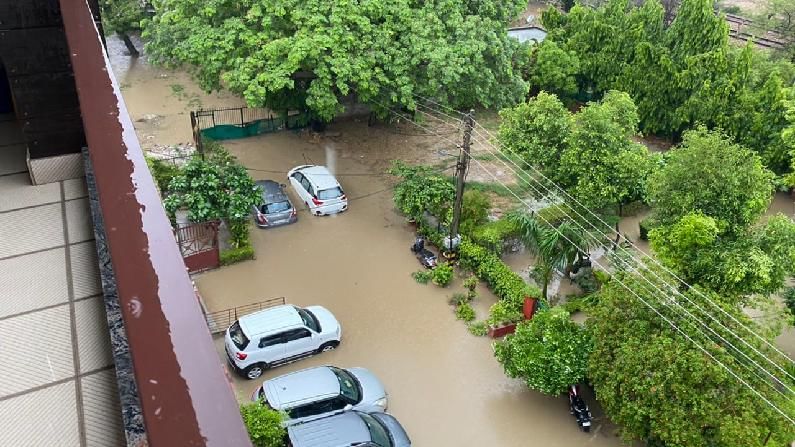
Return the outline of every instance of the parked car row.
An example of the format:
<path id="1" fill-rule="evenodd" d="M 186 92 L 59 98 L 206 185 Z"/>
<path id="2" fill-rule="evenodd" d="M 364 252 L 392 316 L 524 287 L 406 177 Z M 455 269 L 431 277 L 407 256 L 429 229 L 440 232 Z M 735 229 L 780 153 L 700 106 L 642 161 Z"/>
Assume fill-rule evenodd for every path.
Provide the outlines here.
<path id="1" fill-rule="evenodd" d="M 332 173 L 325 166 L 304 165 L 293 168 L 289 171 L 287 177 L 296 194 L 312 214 L 317 216 L 334 214 L 346 211 L 348 207 L 348 200 L 341 186 Z M 285 185 L 272 180 L 262 180 L 254 183 L 262 189 L 262 202 L 253 208 L 254 223 L 260 228 L 266 228 L 293 223 L 297 221 L 297 210 L 284 191 Z"/>
<path id="2" fill-rule="evenodd" d="M 346 446 L 411 447 L 408 435 L 397 420 L 387 413 L 388 395 L 381 381 L 366 368 L 340 368 L 333 366 L 322 366 L 294 372 L 265 381 L 252 395 L 252 399 L 286 414 L 287 433 L 291 447 L 341 447 Z M 320 306 L 299 307 L 292 305 L 280 305 L 243 316 L 229 326 L 225 334 L 224 347 L 228 362 L 237 373 L 248 379 L 258 379 L 268 368 L 334 349 L 341 343 L 341 326 L 331 312 Z"/>

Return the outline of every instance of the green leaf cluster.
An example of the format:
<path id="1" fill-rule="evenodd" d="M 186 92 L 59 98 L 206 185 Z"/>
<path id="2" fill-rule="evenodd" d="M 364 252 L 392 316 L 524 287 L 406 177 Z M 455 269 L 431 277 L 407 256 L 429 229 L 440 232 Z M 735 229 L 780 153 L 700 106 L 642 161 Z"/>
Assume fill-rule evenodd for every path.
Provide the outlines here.
<path id="1" fill-rule="evenodd" d="M 395 161 L 389 173 L 400 178 L 394 189 L 394 201 L 398 209 L 406 215 L 413 219 L 420 220 L 426 210 L 435 216 L 445 216 L 452 205 L 455 195 L 455 187 L 449 180 L 435 172 L 430 167 L 421 165 L 411 166 L 399 161 Z"/>
<path id="2" fill-rule="evenodd" d="M 459 255 L 462 265 L 471 270 L 482 280 L 486 282 L 492 291 L 512 309 L 521 310 L 525 297 L 540 297 L 540 291 L 526 283 L 521 277 L 510 269 L 499 257 L 489 250 L 474 243 L 463 237 L 459 249 Z"/>
<path id="3" fill-rule="evenodd" d="M 663 305 L 658 294 L 648 292 L 648 281 L 658 285 L 673 279 L 656 270 L 663 280 L 649 274 L 644 278 L 635 273 L 615 273 L 620 281 L 611 281 L 604 285 L 586 323 L 591 335 L 593 349 L 589 358 L 588 377 L 607 416 L 620 426 L 625 438 L 646 440 L 654 445 L 664 445 L 668 447 L 756 447 L 788 444 L 795 435 L 792 425 L 714 360 L 718 360 L 729 367 L 745 381 L 791 414 L 791 402 L 771 390 L 767 384 L 750 370 L 740 354 L 729 348 L 710 332 L 697 330 L 696 322 L 678 317 L 677 307 Z M 737 307 L 727 305 L 722 308 L 735 319 L 758 333 L 765 333 Z M 640 301 L 635 294 L 647 301 L 707 351 L 709 355 L 698 349 L 667 322 Z M 770 347 L 755 339 L 745 338 L 755 348 L 771 359 L 777 358 L 769 352 Z M 703 298 L 692 291 L 686 291 L 691 301 L 704 305 Z M 683 299 L 678 302 L 693 314 L 699 313 L 693 305 Z M 715 303 L 722 303 L 726 298 L 703 290 Z M 732 326 L 729 318 L 719 314 L 725 325 Z M 712 325 L 720 335 L 727 336 L 718 326 Z M 750 350 L 741 344 L 737 349 Z"/>
<path id="4" fill-rule="evenodd" d="M 588 333 L 583 328 L 570 319 L 568 312 L 559 307 L 537 312 L 532 320 L 519 323 L 515 333 L 496 343 L 494 347 L 496 357 L 509 377 L 522 379 L 529 388 L 554 396 L 565 392 L 570 385 L 579 383 L 585 378 L 587 369 L 591 343 Z"/>
<path id="5" fill-rule="evenodd" d="M 456 306 L 455 314 L 457 319 L 467 322 L 473 321 L 476 317 L 475 311 L 471 304 L 467 301 L 464 301 Z"/>
<path id="6" fill-rule="evenodd" d="M 251 208 L 261 200 L 261 190 L 256 186 L 245 168 L 238 164 L 230 162 L 220 165 L 195 157 L 185 165 L 180 173 L 171 180 L 168 189 L 169 193 L 164 202 L 164 206 L 172 217 L 178 209 L 184 208 L 188 210 L 188 218 L 195 222 L 225 219 L 235 222 L 248 218 L 251 212 Z"/>
<path id="7" fill-rule="evenodd" d="M 251 440 L 255 447 L 283 447 L 286 436 L 286 430 L 282 425 L 285 415 L 268 407 L 261 402 L 253 402 L 239 406 L 241 414 Z"/>
<path id="8" fill-rule="evenodd" d="M 431 278 L 433 283 L 441 287 L 447 287 L 451 282 L 453 278 L 453 267 L 448 263 L 441 263 L 434 267 L 431 271 Z"/>
<path id="9" fill-rule="evenodd" d="M 542 92 L 527 102 L 502 111 L 499 138 L 504 150 L 520 154 L 526 163 L 538 167 L 544 176 L 567 189 L 586 207 L 600 209 L 616 205 L 620 207 L 625 204 L 642 199 L 645 194 L 645 181 L 657 164 L 655 158 L 647 153 L 646 148 L 632 140 L 637 132 L 638 116 L 637 108 L 626 93 L 609 91 L 600 102 L 590 103 L 576 114 L 570 113 L 555 95 Z"/>
<path id="10" fill-rule="evenodd" d="M 472 241 L 477 244 L 487 248 L 498 255 L 502 253 L 505 241 L 512 237 L 515 237 L 518 233 L 518 227 L 512 219 L 502 218 L 495 221 L 489 222 L 479 226 L 474 229 L 471 234 Z"/>
<path id="11" fill-rule="evenodd" d="M 784 100 L 791 95 L 795 69 L 791 63 L 754 50 L 752 43 L 742 49 L 729 45 L 727 23 L 713 8 L 714 0 L 682 0 L 671 25 L 666 27 L 666 11 L 657 0 L 644 1 L 640 6 L 626 0 L 609 0 L 597 8 L 577 5 L 566 16 L 550 8 L 541 17 L 550 34 L 537 52 L 545 51 L 558 55 L 552 62 L 537 57 L 528 77 L 534 89 L 545 89 L 583 102 L 601 97 L 612 89 L 627 92 L 637 106 L 640 129 L 645 133 L 669 135 L 676 138 L 684 131 L 700 123 L 712 128 L 721 128 L 735 140 L 758 153 L 768 168 L 780 174 L 788 169 L 789 158 L 781 134 L 787 124 L 784 115 Z M 576 93 L 571 93 L 571 78 L 576 80 Z"/>
<path id="12" fill-rule="evenodd" d="M 502 107 L 524 96 L 528 89 L 518 69 L 527 58 L 521 44 L 506 36 L 505 27 L 526 5 L 521 0 L 464 2 L 449 0 L 389 0 L 330 1 L 320 0 L 217 0 L 206 2 L 191 0 L 155 0 L 156 14 L 143 25 L 147 51 L 155 60 L 170 66 L 185 65 L 191 67 L 200 84 L 207 90 L 226 88 L 244 97 L 250 106 L 263 106 L 276 110 L 307 109 L 326 122 L 343 110 L 341 100 L 351 94 L 383 111 L 383 106 L 393 108 L 415 108 L 414 94 L 435 98 L 454 107 Z"/>

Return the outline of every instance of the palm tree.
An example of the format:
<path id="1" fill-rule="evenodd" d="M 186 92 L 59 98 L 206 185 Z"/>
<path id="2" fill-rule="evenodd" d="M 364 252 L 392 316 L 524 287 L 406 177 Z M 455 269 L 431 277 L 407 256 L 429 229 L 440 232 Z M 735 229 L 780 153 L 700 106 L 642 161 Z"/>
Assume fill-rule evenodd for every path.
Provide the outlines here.
<path id="1" fill-rule="evenodd" d="M 556 227 L 552 227 L 538 220 L 535 216 L 526 212 L 513 212 L 508 217 L 519 227 L 519 237 L 530 252 L 536 257 L 537 263 L 535 268 L 542 286 L 542 295 L 544 299 L 548 298 L 548 286 L 556 270 L 565 270 L 568 277 L 569 268 L 575 261 L 584 255 L 579 247 L 587 250 L 586 238 L 581 230 L 569 222 L 563 222 Z"/>

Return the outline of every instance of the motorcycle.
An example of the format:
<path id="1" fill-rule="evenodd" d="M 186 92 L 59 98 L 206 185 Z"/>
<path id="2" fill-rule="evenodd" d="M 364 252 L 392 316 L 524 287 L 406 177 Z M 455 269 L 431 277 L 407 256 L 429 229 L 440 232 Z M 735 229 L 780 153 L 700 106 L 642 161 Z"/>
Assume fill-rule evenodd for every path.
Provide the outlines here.
<path id="1" fill-rule="evenodd" d="M 437 263 L 437 258 L 435 254 L 428 250 L 424 248 L 424 239 L 418 236 L 414 243 L 411 247 L 411 250 L 416 256 L 419 261 L 425 268 L 430 269 L 436 267 Z"/>
<path id="2" fill-rule="evenodd" d="M 590 431 L 592 415 L 587 405 L 584 400 L 580 395 L 578 385 L 571 385 L 568 392 L 570 408 L 570 412 L 575 418 L 580 429 L 586 432 Z"/>

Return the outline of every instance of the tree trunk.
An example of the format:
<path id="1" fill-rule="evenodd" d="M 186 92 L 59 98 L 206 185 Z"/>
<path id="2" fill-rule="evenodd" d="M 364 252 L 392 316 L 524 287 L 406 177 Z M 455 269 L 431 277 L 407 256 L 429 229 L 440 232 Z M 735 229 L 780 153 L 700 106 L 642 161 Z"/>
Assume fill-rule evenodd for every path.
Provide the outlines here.
<path id="1" fill-rule="evenodd" d="M 138 57 L 140 54 L 136 48 L 135 47 L 128 34 L 124 33 L 119 33 L 119 35 L 122 39 L 131 57 Z"/>

